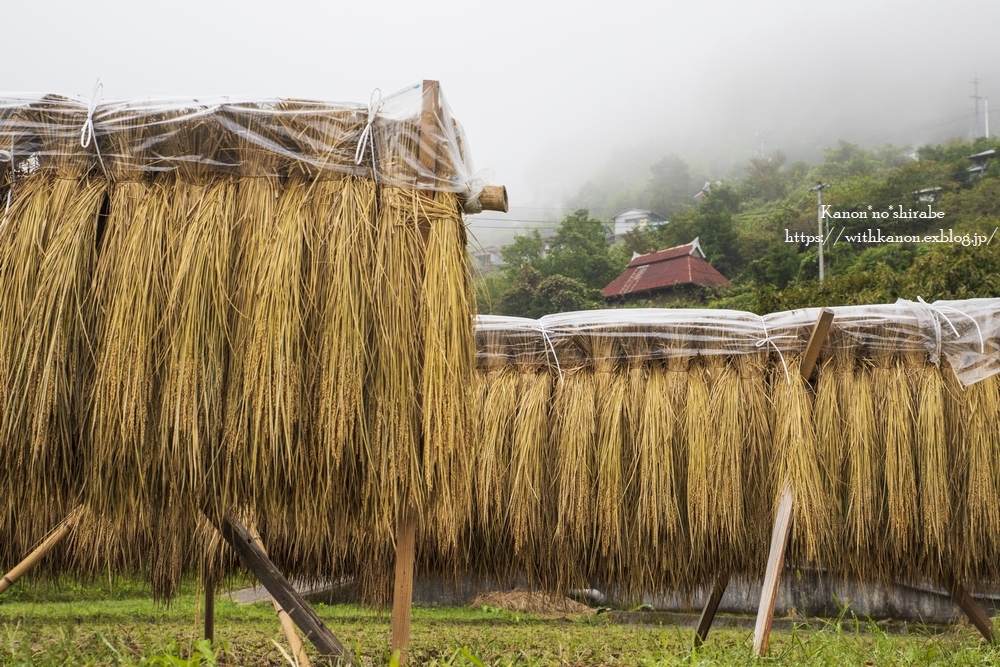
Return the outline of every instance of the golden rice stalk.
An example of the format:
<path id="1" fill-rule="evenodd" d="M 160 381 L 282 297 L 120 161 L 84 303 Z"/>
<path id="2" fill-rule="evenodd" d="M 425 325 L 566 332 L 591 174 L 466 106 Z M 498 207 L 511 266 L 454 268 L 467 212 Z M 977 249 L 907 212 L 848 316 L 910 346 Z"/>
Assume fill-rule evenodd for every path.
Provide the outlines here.
<path id="1" fill-rule="evenodd" d="M 833 355 L 819 363 L 814 413 L 817 441 L 820 450 L 823 475 L 826 485 L 827 504 L 831 509 L 833 525 L 839 529 L 843 524 L 844 486 L 843 472 L 846 458 L 845 453 L 846 449 L 845 434 L 846 424 L 842 414 L 838 393 L 838 387 L 843 381 L 838 375 L 846 373 L 853 373 L 853 360 L 849 352 L 838 347 Z M 838 341 L 837 332 L 835 328 L 830 335 L 831 340 Z M 839 541 L 833 547 L 838 548 Z"/>
<path id="2" fill-rule="evenodd" d="M 271 274 L 263 267 L 275 233 L 279 202 L 283 188 L 281 172 L 285 166 L 277 154 L 258 145 L 254 138 L 262 136 L 270 138 L 269 125 L 262 119 L 266 117 L 255 105 L 223 107 L 221 114 L 247 130 L 236 143 L 235 155 L 239 164 L 234 199 L 234 217 L 232 235 L 230 285 L 231 302 L 229 328 L 231 348 L 225 403 L 225 451 L 224 472 L 226 479 L 220 491 L 222 506 L 237 507 L 244 503 L 256 507 L 265 484 L 270 484 L 271 471 L 257 470 L 257 460 L 252 454 L 250 437 L 252 401 L 260 387 L 251 384 L 249 356 L 252 345 L 257 345 L 255 354 L 260 354 L 259 323 L 254 319 L 263 280 Z"/>
<path id="3" fill-rule="evenodd" d="M 826 506 L 823 476 L 812 418 L 812 405 L 799 369 L 800 358 L 787 355 L 788 375 L 780 365 L 772 375 L 772 392 L 775 453 L 777 457 L 776 476 L 791 485 L 794 503 L 792 546 L 793 555 L 799 562 L 816 564 L 825 560 L 831 537 L 830 508 Z M 776 504 L 783 490 L 779 488 L 775 500 Z"/>
<path id="4" fill-rule="evenodd" d="M 19 521 L 12 513 L 0 529 L 9 536 L 11 554 L 23 555 L 75 506 L 80 487 L 79 442 L 90 378 L 89 333 L 90 304 L 89 289 L 98 217 L 107 188 L 103 180 L 85 178 L 92 165 L 92 154 L 71 137 L 84 121 L 86 109 L 62 98 L 51 96 L 14 112 L 14 120 L 36 135 L 15 138 L 16 180 L 11 192 L 11 208 L 4 215 L 0 231 L 3 249 L 0 253 L 3 305 L 0 325 L 0 393 L 4 403 L 0 423 L 0 450 L 5 450 L 4 496 L 23 518 Z"/>
<path id="5" fill-rule="evenodd" d="M 671 358 L 672 365 L 677 366 L 682 364 L 685 368 L 672 368 L 666 363 L 654 363 L 650 367 L 638 437 L 639 444 L 638 479 L 639 487 L 637 517 L 640 540 L 636 548 L 658 554 L 675 544 L 681 527 L 679 506 L 684 501 L 678 483 L 675 461 L 675 452 L 680 440 L 678 430 L 684 404 L 683 397 L 686 387 L 686 357 Z"/>
<path id="6" fill-rule="evenodd" d="M 647 326 L 632 325 L 620 332 L 621 347 L 625 356 L 626 368 L 620 371 L 627 386 L 624 405 L 624 442 L 622 459 L 623 487 L 620 511 L 623 544 L 637 545 L 639 540 L 639 527 L 636 519 L 639 506 L 639 465 L 641 457 L 639 435 L 641 430 L 646 390 L 654 340 Z M 631 597 L 639 597 L 642 590 L 648 590 L 646 573 L 658 565 L 659 555 L 645 550 L 631 549 L 615 555 L 615 559 L 621 563 L 622 592 Z"/>
<path id="7" fill-rule="evenodd" d="M 724 572 L 746 564 L 747 527 L 744 507 L 748 490 L 745 483 L 752 483 L 749 473 L 752 460 L 748 457 L 750 440 L 749 424 L 745 422 L 741 397 L 742 383 L 735 359 L 728 363 L 723 355 L 711 355 L 713 369 L 709 371 L 714 377 L 711 387 L 707 424 L 711 430 L 708 472 L 709 497 L 712 508 L 707 517 L 707 540 L 714 565 Z"/>
<path id="8" fill-rule="evenodd" d="M 925 364 L 920 368 L 916 428 L 915 434 L 918 464 L 920 522 L 922 529 L 922 550 L 928 569 L 938 574 L 951 553 L 949 529 L 952 506 L 949 485 L 949 451 L 946 430 L 944 389 L 940 370 L 933 365 Z"/>
<path id="9" fill-rule="evenodd" d="M 419 394 L 423 339 L 419 298 L 424 248 L 418 224 L 416 191 L 382 186 L 378 193 L 373 299 L 374 323 L 370 397 L 371 441 L 367 460 L 371 461 L 363 492 L 367 505 L 364 509 L 364 520 L 373 532 L 388 541 L 393 534 L 398 513 L 408 505 L 424 519 L 424 500 L 426 493 L 420 455 L 420 412 L 414 397 Z"/>
<path id="10" fill-rule="evenodd" d="M 596 445 L 598 429 L 595 379 L 592 367 L 588 365 L 588 349 L 572 349 L 569 345 L 561 342 L 556 345 L 564 376 L 557 385 L 553 407 L 554 424 L 552 434 L 555 457 L 555 486 L 558 495 L 556 537 L 560 553 L 559 564 L 563 570 L 563 577 L 578 578 L 589 570 L 590 552 L 589 546 L 594 538 L 595 507 L 594 490 L 596 479 Z M 582 336 L 579 344 L 587 345 Z"/>
<path id="11" fill-rule="evenodd" d="M 368 436 L 365 418 L 364 384 L 369 364 L 369 336 L 372 328 L 371 275 L 374 247 L 373 228 L 376 196 L 375 183 L 369 179 L 351 176 L 345 178 L 338 193 L 321 184 L 316 195 L 317 215 L 326 230 L 324 242 L 327 247 L 322 274 L 323 289 L 326 294 L 323 316 L 318 323 L 320 334 L 319 434 L 323 444 L 323 454 L 329 458 L 333 470 L 347 465 L 349 479 L 359 478 Z"/>
<path id="12" fill-rule="evenodd" d="M 987 573 L 989 578 L 994 579 L 998 568 L 996 561 L 1000 554 L 1000 490 L 997 473 L 1000 468 L 1000 382 L 995 374 L 965 388 L 965 414 L 968 422 L 965 437 L 965 457 L 968 467 L 966 487 L 965 515 L 962 521 L 964 556 L 963 567 L 967 577 L 979 578 Z"/>
<path id="13" fill-rule="evenodd" d="M 886 532 L 878 544 L 883 554 L 882 562 L 895 564 L 894 572 L 914 561 L 910 554 L 915 543 L 914 536 L 918 514 L 913 428 L 916 416 L 907 372 L 897 353 L 881 352 L 876 355 L 872 372 L 873 392 L 876 399 L 876 422 L 879 442 L 884 449 L 884 466 L 886 522 Z"/>
<path id="14" fill-rule="evenodd" d="M 745 473 L 743 484 L 743 509 L 747 533 L 742 547 L 743 563 L 733 563 L 734 571 L 744 569 L 754 573 L 762 572 L 766 561 L 770 530 L 766 522 L 757 521 L 757 517 L 770 515 L 771 501 L 776 491 L 774 476 L 771 469 L 773 455 L 771 421 L 771 410 L 768 398 L 768 352 L 735 355 L 731 360 L 739 376 L 739 407 L 740 423 L 745 434 L 745 444 L 742 451 Z"/>
<path id="15" fill-rule="evenodd" d="M 684 429 L 687 455 L 686 485 L 687 495 L 687 520 L 690 539 L 692 566 L 699 570 L 704 566 L 709 544 L 710 514 L 718 509 L 712 504 L 711 492 L 712 488 L 712 429 L 709 419 L 711 400 L 708 371 L 703 356 L 691 363 L 688 373 L 687 392 L 684 417 L 685 423 Z"/>
<path id="16" fill-rule="evenodd" d="M 158 386 L 157 432 L 151 453 L 150 487 L 155 538 L 150 547 L 150 575 L 154 597 L 173 597 L 194 555 L 190 547 L 203 499 L 217 500 L 218 480 L 205 475 L 216 470 L 214 462 L 220 460 L 225 371 L 227 366 L 231 231 L 234 213 L 232 181 L 217 170 L 216 163 L 227 147 L 222 143 L 226 137 L 213 121 L 214 114 L 195 113 L 178 121 L 177 131 L 164 145 L 163 157 L 175 166 L 165 213 L 164 277 L 167 291 L 164 310 L 157 327 L 163 332 L 163 347 L 156 358 Z M 208 511 L 219 513 L 217 505 Z"/>
<path id="17" fill-rule="evenodd" d="M 32 520 L 22 524 L 25 528 L 35 525 L 35 534 L 22 533 L 23 539 L 35 541 L 77 505 L 81 487 L 81 453 L 87 447 L 83 425 L 92 380 L 90 283 L 95 257 L 95 240 L 98 217 L 106 192 L 106 182 L 102 179 L 81 184 L 81 191 L 71 199 L 55 224 L 46 254 L 40 267 L 38 289 L 26 323 L 26 343 L 12 379 L 12 386 L 20 388 L 20 395 L 11 395 L 7 410 L 23 438 L 21 477 L 28 493 L 23 510 Z"/>
<path id="18" fill-rule="evenodd" d="M 165 272 L 166 233 L 170 187 L 162 178 L 148 184 L 139 182 L 117 185 L 112 193 L 104 240 L 98 257 L 94 281 L 94 297 L 98 304 L 94 392 L 91 421 L 90 449 L 86 464 L 86 500 L 95 519 L 94 534 L 108 532 L 94 541 L 95 552 L 89 555 L 75 551 L 94 568 L 104 559 L 134 568 L 144 561 L 151 529 L 150 524 L 152 457 L 158 432 L 155 422 L 159 400 L 158 359 L 162 358 L 164 344 L 161 323 L 166 307 L 168 288 Z"/>
<path id="19" fill-rule="evenodd" d="M 607 560 L 613 560 L 621 553 L 623 544 L 622 537 L 623 520 L 622 509 L 625 484 L 623 465 L 625 442 L 625 409 L 629 393 L 628 373 L 619 366 L 621 351 L 614 335 L 607 332 L 593 334 L 592 348 L 594 363 L 595 399 L 598 412 L 597 421 L 596 500 L 597 510 L 595 527 L 602 557 Z"/>
<path id="20" fill-rule="evenodd" d="M 477 521 L 480 534 L 487 543 L 502 541 L 506 536 L 507 513 L 516 514 L 520 509 L 512 504 L 510 498 L 511 461 L 512 453 L 512 437 L 518 402 L 520 378 L 515 368 L 507 362 L 505 342 L 503 332 L 492 331 L 487 333 L 487 354 L 486 391 L 483 403 L 479 403 L 481 429 L 478 444 L 479 455 L 474 472 L 474 483 Z"/>
<path id="21" fill-rule="evenodd" d="M 871 372 L 867 361 L 862 358 L 855 358 L 853 372 L 838 374 L 838 394 L 846 425 L 845 436 L 847 459 L 847 478 L 845 520 L 845 567 L 856 568 L 861 575 L 870 568 L 873 550 L 882 538 L 883 482 L 882 458 L 877 450 L 878 437 L 875 419 L 875 404 L 872 394 Z"/>
<path id="22" fill-rule="evenodd" d="M 549 458 L 548 445 L 550 428 L 548 411 L 552 390 L 552 378 L 546 367 L 530 360 L 520 363 L 520 390 L 512 437 L 511 486 L 510 496 L 511 512 L 511 528 L 515 553 L 528 552 L 526 560 L 532 556 L 531 550 L 545 548 L 545 505 L 549 500 L 547 492 L 548 475 L 547 464 Z M 535 573 L 529 569 L 528 573 L 529 579 Z M 528 561 L 529 566 L 535 565 L 533 561 Z"/>
<path id="23" fill-rule="evenodd" d="M 424 337 L 422 392 L 423 442 L 423 468 L 433 507 L 434 519 L 432 526 L 443 549 L 457 547 L 460 532 L 468 519 L 471 500 L 471 418 L 468 392 L 475 364 L 474 323 L 475 298 L 469 270 L 466 233 L 457 196 L 452 193 L 436 192 L 432 201 L 425 197 L 419 198 L 419 219 L 426 228 L 425 267 L 421 294 Z M 509 466 L 509 445 L 497 471 L 508 477 L 504 465 Z M 495 494 L 509 493 L 509 485 L 505 483 L 504 488 L 496 487 Z"/>

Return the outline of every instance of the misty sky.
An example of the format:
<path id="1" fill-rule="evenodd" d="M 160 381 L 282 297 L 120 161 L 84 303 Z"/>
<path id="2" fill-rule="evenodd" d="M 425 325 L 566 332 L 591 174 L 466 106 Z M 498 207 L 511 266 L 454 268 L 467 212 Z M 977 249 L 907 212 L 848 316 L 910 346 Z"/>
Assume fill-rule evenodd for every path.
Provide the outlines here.
<path id="1" fill-rule="evenodd" d="M 107 97 L 226 95 L 290 96 L 366 102 L 375 86 L 387 94 L 427 77 L 439 79 L 455 115 L 466 127 L 477 168 L 490 167 L 511 192 L 511 221 L 558 217 L 560 206 L 597 172 L 645 180 L 649 165 L 668 153 L 677 153 L 704 172 L 721 173 L 753 156 L 763 131 L 766 151 L 783 150 L 790 158 L 815 160 L 840 138 L 864 144 L 913 144 L 969 134 L 973 75 L 983 78 L 979 93 L 995 103 L 991 134 L 1000 133 L 1000 1 L 905 2 L 851 1 L 825 2 L 564 2 L 404 2 L 210 1 L 112 2 L 107 0 L 6 2 L 4 8 L 4 90 L 88 94 L 99 76 Z"/>

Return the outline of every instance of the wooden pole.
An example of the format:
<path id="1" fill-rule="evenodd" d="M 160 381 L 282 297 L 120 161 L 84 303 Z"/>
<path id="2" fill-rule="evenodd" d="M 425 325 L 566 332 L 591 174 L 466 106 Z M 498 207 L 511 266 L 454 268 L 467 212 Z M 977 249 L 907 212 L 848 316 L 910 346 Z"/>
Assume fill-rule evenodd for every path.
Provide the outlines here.
<path id="1" fill-rule="evenodd" d="M 210 643 L 214 642 L 215 630 L 215 584 L 211 574 L 205 577 L 205 607 L 204 636 Z"/>
<path id="2" fill-rule="evenodd" d="M 981 605 L 973 599 L 959 582 L 953 581 L 949 587 L 949 593 L 952 598 L 963 610 L 972 622 L 988 642 L 992 644 L 996 641 L 993 634 L 993 629 L 992 622 Z"/>
<path id="3" fill-rule="evenodd" d="M 345 665 L 355 665 L 352 656 L 336 638 L 300 595 L 288 582 L 255 541 L 250 533 L 231 513 L 227 513 L 217 525 L 212 514 L 205 513 L 237 554 L 245 566 L 250 569 L 272 597 L 287 613 L 293 621 L 324 658 Z"/>
<path id="4" fill-rule="evenodd" d="M 284 635 L 292 653 L 299 667 L 310 667 L 311 663 L 291 619 L 281 606 L 276 599 L 272 597 L 272 603 Z M 247 528 L 253 538 L 256 545 L 266 554 L 266 550 L 255 525 L 251 523 Z"/>
<path id="5" fill-rule="evenodd" d="M 407 507 L 400 512 L 397 522 L 395 538 L 396 558 L 394 577 L 390 645 L 391 652 L 400 652 L 399 666 L 405 665 L 410 636 L 417 513 L 415 508 Z M 437 153 L 436 134 L 438 130 L 440 114 L 440 82 L 425 79 L 422 83 L 422 107 L 420 121 L 418 152 L 419 173 L 417 183 L 418 187 L 433 188 L 437 172 Z M 430 231 L 427 221 L 422 221 L 419 228 L 425 244 Z M 423 435 L 419 440 L 423 446 Z M 427 409 L 422 404 L 421 409 Z"/>
<path id="6" fill-rule="evenodd" d="M 392 653 L 399 651 L 399 666 L 405 665 L 409 643 L 412 600 L 416 518 L 411 510 L 399 519 L 396 537 L 396 557 L 390 647 Z"/>
<path id="7" fill-rule="evenodd" d="M 43 540 L 41 544 L 32 551 L 20 562 L 0 578 L 0 595 L 8 589 L 19 579 L 29 571 L 70 533 L 77 523 L 82 509 L 77 507 Z"/>
<path id="8" fill-rule="evenodd" d="M 705 605 L 697 626 L 693 642 L 693 646 L 696 648 L 702 645 L 707 636 L 722 598 L 730 580 L 730 574 L 727 571 L 716 578 L 713 588 Z"/>
<path id="9" fill-rule="evenodd" d="M 790 535 L 794 505 L 793 492 L 789 481 L 785 479 L 776 515 L 754 635 L 754 651 L 756 655 L 764 655 L 768 649 L 775 605 L 788 542 Z M 819 356 L 820 350 L 832 324 L 834 312 L 827 308 L 823 308 L 811 334 L 801 361 L 800 371 L 803 378 L 807 383 Z"/>

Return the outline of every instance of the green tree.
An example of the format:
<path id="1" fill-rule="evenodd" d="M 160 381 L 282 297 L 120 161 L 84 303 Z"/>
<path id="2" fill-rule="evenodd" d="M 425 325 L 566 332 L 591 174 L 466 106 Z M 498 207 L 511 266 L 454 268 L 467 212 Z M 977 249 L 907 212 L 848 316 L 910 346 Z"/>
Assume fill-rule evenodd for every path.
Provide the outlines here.
<path id="1" fill-rule="evenodd" d="M 651 167 L 652 176 L 647 187 L 645 198 L 649 207 L 654 211 L 669 218 L 691 205 L 693 196 L 698 192 L 699 188 L 697 182 L 692 176 L 686 162 L 674 153 L 663 158 Z"/>
<path id="2" fill-rule="evenodd" d="M 605 223 L 591 216 L 587 209 L 578 209 L 564 218 L 551 242 L 552 248 L 544 260 L 540 264 L 543 276 L 561 275 L 576 280 L 587 288 L 600 289 L 606 286 L 623 270 L 625 266 L 618 266 L 612 258 L 606 236 Z"/>

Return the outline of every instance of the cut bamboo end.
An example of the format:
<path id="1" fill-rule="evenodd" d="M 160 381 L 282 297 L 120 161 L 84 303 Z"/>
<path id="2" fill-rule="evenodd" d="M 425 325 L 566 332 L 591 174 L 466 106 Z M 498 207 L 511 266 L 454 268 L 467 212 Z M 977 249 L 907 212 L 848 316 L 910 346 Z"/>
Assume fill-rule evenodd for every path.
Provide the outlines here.
<path id="1" fill-rule="evenodd" d="M 486 211 L 496 211 L 506 213 L 508 212 L 508 197 L 506 187 L 501 185 L 486 185 L 483 189 L 478 198 L 465 200 L 463 203 L 463 209 L 466 214 L 476 214 Z"/>
<path id="2" fill-rule="evenodd" d="M 486 185 L 480 195 L 479 201 L 483 210 L 504 212 L 508 213 L 508 197 L 506 187 L 501 185 Z"/>

